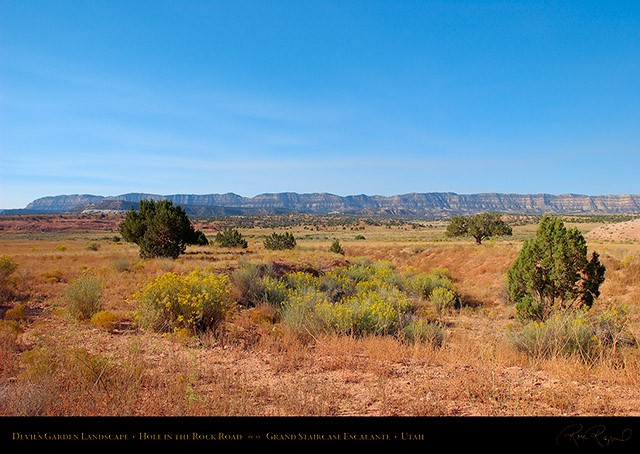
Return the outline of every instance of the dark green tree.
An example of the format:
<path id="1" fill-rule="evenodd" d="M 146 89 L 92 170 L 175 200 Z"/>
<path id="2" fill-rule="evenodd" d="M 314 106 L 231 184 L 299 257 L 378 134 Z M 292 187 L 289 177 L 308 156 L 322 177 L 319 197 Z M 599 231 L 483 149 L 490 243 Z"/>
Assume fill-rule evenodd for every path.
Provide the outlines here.
<path id="1" fill-rule="evenodd" d="M 247 240 L 243 239 L 241 233 L 236 229 L 229 227 L 223 231 L 216 234 L 215 241 L 218 244 L 223 247 L 235 247 L 248 248 Z"/>
<path id="2" fill-rule="evenodd" d="M 481 244 L 484 239 L 496 236 L 505 236 L 512 235 L 512 229 L 507 223 L 503 221 L 500 214 L 495 212 L 483 213 L 472 216 L 454 216 L 447 228 L 445 234 L 449 237 L 469 236 L 474 238 L 477 244 Z"/>
<path id="3" fill-rule="evenodd" d="M 509 295 L 510 301 L 516 304 L 516 309 L 519 319 L 545 320 L 553 310 L 567 310 L 579 308 L 583 306 L 590 308 L 600 293 L 599 288 L 604 281 L 605 267 L 600 263 L 598 254 L 594 251 L 589 260 L 586 241 L 577 228 L 566 229 L 560 218 L 543 216 L 534 239 L 525 241 L 517 258 L 507 274 Z"/>
<path id="4" fill-rule="evenodd" d="M 199 230 L 195 230 L 193 242 L 191 244 L 202 246 L 205 246 L 209 244 L 209 242 L 206 236 L 203 232 Z"/>
<path id="5" fill-rule="evenodd" d="M 279 234 L 274 232 L 264 240 L 264 245 L 266 249 L 275 250 L 293 249 L 296 245 L 296 241 L 294 237 L 291 233 L 287 232 L 283 234 Z"/>
<path id="6" fill-rule="evenodd" d="M 202 232 L 195 230 L 185 212 L 180 206 L 174 206 L 172 202 L 168 200 L 155 201 L 151 200 L 142 200 L 139 205 L 139 212 L 132 207 L 126 215 L 124 220 L 119 226 L 119 231 L 125 241 L 137 244 L 140 248 L 140 254 L 141 258 L 164 257 L 176 258 L 185 251 L 187 245 L 196 244 L 203 244 L 206 238 Z"/>

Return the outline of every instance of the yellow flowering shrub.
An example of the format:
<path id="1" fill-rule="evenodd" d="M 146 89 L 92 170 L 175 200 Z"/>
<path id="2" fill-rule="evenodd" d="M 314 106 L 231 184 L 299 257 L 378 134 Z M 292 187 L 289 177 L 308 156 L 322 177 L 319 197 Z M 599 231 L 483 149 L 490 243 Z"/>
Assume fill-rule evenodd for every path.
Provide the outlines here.
<path id="1" fill-rule="evenodd" d="M 402 315 L 412 309 L 412 302 L 404 295 L 397 291 L 382 292 L 365 290 L 354 296 L 337 303 L 325 303 L 316 309 L 325 315 L 323 317 L 334 331 L 345 334 L 363 335 L 368 334 L 394 334 L 402 323 Z"/>
<path id="2" fill-rule="evenodd" d="M 406 315 L 414 309 L 414 302 L 402 288 L 403 277 L 390 262 L 372 262 L 364 259 L 350 265 L 338 267 L 316 278 L 308 273 L 292 273 L 286 276 L 286 280 L 291 289 L 288 297 L 282 307 L 282 321 L 299 332 L 333 332 L 352 335 L 379 334 L 396 334 L 407 321 Z"/>
<path id="3" fill-rule="evenodd" d="M 269 264 L 247 263 L 232 274 L 232 279 L 239 303 L 250 304 L 271 303 L 277 310 L 274 322 L 278 321 L 300 335 L 314 335 L 320 333 L 338 333 L 350 335 L 382 334 L 393 335 L 400 334 L 410 321 L 415 319 L 416 304 L 420 299 L 426 300 L 433 290 L 440 288 L 446 289 L 447 303 L 457 295 L 448 270 L 439 269 L 430 274 L 411 271 L 400 273 L 390 261 L 375 262 L 367 258 L 355 258 L 350 264 L 338 267 L 323 273 L 314 273 L 303 271 L 292 271 L 280 276 Z M 440 344 L 442 328 L 418 323 L 411 328 L 411 336 L 404 334 L 405 338 L 427 339 L 433 343 Z"/>
<path id="4" fill-rule="evenodd" d="M 286 283 L 279 279 L 270 276 L 261 277 L 263 292 L 263 302 L 271 304 L 279 305 L 288 297 L 289 289 Z"/>
<path id="5" fill-rule="evenodd" d="M 106 310 L 102 310 L 93 315 L 90 320 L 91 323 L 98 328 L 108 331 L 113 331 L 117 325 L 120 321 L 120 317 L 116 313 Z"/>
<path id="6" fill-rule="evenodd" d="M 139 325 L 143 328 L 161 332 L 176 331 L 186 328 L 194 332 L 215 328 L 235 307 L 235 303 L 231 297 L 231 287 L 228 276 L 196 270 L 187 275 L 170 272 L 159 277 L 133 296 L 137 303 L 138 308 L 134 315 Z"/>
<path id="7" fill-rule="evenodd" d="M 287 285 L 293 288 L 316 288 L 319 282 L 317 278 L 312 274 L 307 272 L 299 271 L 287 273 L 284 280 L 286 281 Z"/>
<path id="8" fill-rule="evenodd" d="M 453 306 L 456 297 L 455 292 L 448 288 L 444 287 L 437 287 L 433 289 L 430 295 L 430 299 L 433 304 L 437 310 L 441 312 L 446 310 Z"/>

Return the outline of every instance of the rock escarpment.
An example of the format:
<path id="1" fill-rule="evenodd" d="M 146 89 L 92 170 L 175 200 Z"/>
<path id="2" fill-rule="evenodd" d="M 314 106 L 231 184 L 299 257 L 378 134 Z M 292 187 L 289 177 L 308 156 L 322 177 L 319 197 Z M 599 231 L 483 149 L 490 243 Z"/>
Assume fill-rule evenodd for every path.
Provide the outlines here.
<path id="1" fill-rule="evenodd" d="M 121 211 L 137 205 L 143 199 L 167 199 L 184 207 L 186 211 L 204 216 L 239 214 L 299 213 L 322 214 L 334 213 L 360 215 L 444 216 L 492 211 L 527 214 L 621 214 L 640 213 L 640 195 L 607 195 L 593 196 L 573 194 L 554 195 L 548 194 L 507 194 L 495 193 L 473 194 L 437 193 L 413 193 L 393 196 L 363 195 L 340 196 L 326 193 L 301 194 L 289 192 L 261 194 L 251 197 L 243 197 L 233 193 L 200 195 L 190 194 L 165 195 L 133 193 L 107 197 L 92 195 L 63 195 L 40 198 L 29 204 L 23 211 L 44 213 L 81 212 L 87 210 Z"/>

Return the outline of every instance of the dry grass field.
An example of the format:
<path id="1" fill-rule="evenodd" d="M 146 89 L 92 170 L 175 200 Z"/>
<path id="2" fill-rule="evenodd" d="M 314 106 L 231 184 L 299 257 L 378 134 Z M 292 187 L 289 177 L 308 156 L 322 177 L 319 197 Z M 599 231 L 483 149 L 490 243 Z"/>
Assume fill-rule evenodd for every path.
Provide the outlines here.
<path id="1" fill-rule="evenodd" d="M 3 322 L 0 341 L 0 414 L 6 416 L 515 416 L 640 416 L 640 351 L 634 343 L 610 351 L 591 362 L 572 355 L 533 356 L 515 348 L 508 335 L 520 326 L 513 307 L 506 301 L 505 276 L 518 253 L 522 240 L 535 234 L 536 224 L 515 225 L 513 237 L 476 244 L 471 240 L 445 240 L 444 223 L 329 225 L 298 225 L 286 228 L 299 240 L 294 251 L 268 251 L 262 246 L 262 237 L 280 229 L 266 227 L 240 228 L 249 245 L 247 249 L 221 248 L 215 245 L 191 247 L 179 259 L 139 259 L 137 246 L 117 240 L 116 218 L 82 218 L 83 223 L 67 221 L 55 228 L 55 217 L 45 220 L 33 218 L 31 224 L 6 221 L 0 234 L 0 256 L 10 256 L 17 267 L 4 285 L 0 311 Z M 459 306 L 436 314 L 427 304 L 424 311 L 441 323 L 443 336 L 441 345 L 405 342 L 396 336 L 330 334 L 301 336 L 277 322 L 270 306 L 240 307 L 219 331 L 189 335 L 181 331 L 165 334 L 143 330 L 135 323 L 133 295 L 152 280 L 168 272 L 188 273 L 197 268 L 228 274 L 248 262 L 274 263 L 286 269 L 325 272 L 361 257 L 392 263 L 398 271 L 413 270 L 425 272 L 447 268 L 460 295 Z M 640 242 L 610 238 L 589 240 L 589 251 L 597 251 L 607 269 L 601 295 L 592 310 L 601 311 L 624 302 L 629 308 L 628 330 L 640 339 Z M 75 318 L 69 304 L 68 288 L 84 274 L 99 278 L 103 288 L 101 309 L 107 314 L 101 321 Z M 212 241 L 218 225 L 205 220 L 198 224 Z M 346 255 L 327 252 L 334 238 L 339 239 Z M 576 223 L 585 233 L 603 224 Z"/>

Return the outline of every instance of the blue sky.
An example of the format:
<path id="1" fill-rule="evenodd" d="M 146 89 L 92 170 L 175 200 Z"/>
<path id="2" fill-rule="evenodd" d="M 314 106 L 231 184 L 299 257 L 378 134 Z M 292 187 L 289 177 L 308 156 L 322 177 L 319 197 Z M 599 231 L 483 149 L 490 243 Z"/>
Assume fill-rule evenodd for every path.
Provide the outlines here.
<path id="1" fill-rule="evenodd" d="M 245 196 L 284 191 L 392 195 L 412 192 L 638 194 L 640 186 L 640 1 L 375 1 L 270 1 L 0 0 L 0 208 L 21 208 L 37 197 L 62 194 L 116 195 L 129 192 L 209 194 L 232 192 Z"/>

